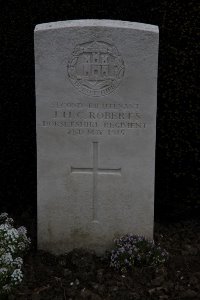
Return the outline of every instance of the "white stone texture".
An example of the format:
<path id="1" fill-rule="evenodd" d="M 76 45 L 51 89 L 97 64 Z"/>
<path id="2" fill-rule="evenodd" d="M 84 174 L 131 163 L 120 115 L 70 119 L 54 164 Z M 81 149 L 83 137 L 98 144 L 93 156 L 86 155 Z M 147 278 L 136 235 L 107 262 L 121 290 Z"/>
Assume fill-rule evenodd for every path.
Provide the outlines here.
<path id="1" fill-rule="evenodd" d="M 78 247 L 92 249 L 99 253 L 111 247 L 115 238 L 127 233 L 143 235 L 149 238 L 153 238 L 155 152 L 156 130 L 157 69 L 158 51 L 158 26 L 120 21 L 104 20 L 75 20 L 37 25 L 35 31 L 36 100 L 37 122 L 38 213 L 38 247 L 57 254 L 66 252 Z"/>

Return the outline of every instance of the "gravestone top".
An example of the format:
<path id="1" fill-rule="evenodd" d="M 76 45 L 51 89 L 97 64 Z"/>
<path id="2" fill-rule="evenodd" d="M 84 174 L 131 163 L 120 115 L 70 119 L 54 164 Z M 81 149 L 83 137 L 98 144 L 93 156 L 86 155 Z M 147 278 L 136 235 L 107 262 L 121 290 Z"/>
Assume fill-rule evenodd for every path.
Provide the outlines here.
<path id="1" fill-rule="evenodd" d="M 158 27 L 159 26 L 142 23 L 125 21 L 115 20 L 101 19 L 83 19 L 79 20 L 73 20 L 61 21 L 45 23 L 36 25 L 35 30 L 36 31 L 54 29 L 58 29 L 68 27 L 79 27 L 86 26 L 92 27 L 94 26 L 109 27 L 130 28 L 138 30 L 150 31 L 154 32 L 158 32 Z"/>
<path id="2" fill-rule="evenodd" d="M 154 198 L 155 148 L 156 134 L 157 68 L 158 52 L 158 27 L 153 25 L 111 20 L 73 20 L 36 25 L 35 33 L 36 112 L 37 140 L 37 176 L 38 198 L 38 247 L 58 254 L 80 247 L 95 250 L 100 254 L 112 245 L 113 239 L 127 233 L 143 235 L 149 238 L 153 238 Z"/>

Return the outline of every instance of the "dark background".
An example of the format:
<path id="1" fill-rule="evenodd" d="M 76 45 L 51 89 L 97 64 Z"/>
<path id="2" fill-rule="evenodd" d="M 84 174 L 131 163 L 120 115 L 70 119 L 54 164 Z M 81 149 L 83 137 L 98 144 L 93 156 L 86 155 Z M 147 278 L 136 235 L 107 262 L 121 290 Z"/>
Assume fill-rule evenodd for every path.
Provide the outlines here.
<path id="1" fill-rule="evenodd" d="M 27 218 L 32 218 L 36 221 L 36 148 L 35 115 L 34 72 L 34 54 L 33 33 L 35 24 L 62 20 L 94 18 L 105 19 L 115 19 L 146 23 L 158 25 L 160 29 L 158 96 L 157 133 L 155 196 L 155 220 L 169 221 L 197 217 L 200 211 L 198 164 L 199 160 L 199 121 L 198 116 L 200 105 L 198 99 L 200 93 L 198 76 L 198 62 L 200 51 L 200 22 L 199 17 L 200 5 L 198 0 L 190 1 L 179 0 L 163 1 L 138 0 L 92 1 L 71 0 L 59 1 L 48 0 L 33 1 L 12 0 L 14 1 L 0 1 L 1 17 L 1 38 L 0 55 L 1 77 L 2 82 L 0 104 L 1 115 L 0 138 L 0 168 L 1 176 L 0 199 L 0 212 L 6 211 L 17 217 L 26 214 Z"/>

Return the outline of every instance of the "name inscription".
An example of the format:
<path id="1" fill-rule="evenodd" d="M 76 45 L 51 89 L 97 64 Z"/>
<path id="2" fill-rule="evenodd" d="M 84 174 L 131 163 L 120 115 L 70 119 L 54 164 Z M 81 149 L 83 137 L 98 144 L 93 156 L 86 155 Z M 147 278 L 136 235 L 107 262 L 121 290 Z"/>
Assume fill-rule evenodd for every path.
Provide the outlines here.
<path id="1" fill-rule="evenodd" d="M 139 104 L 127 103 L 120 104 L 106 103 L 79 103 L 57 102 L 53 102 L 50 107 L 50 115 L 48 119 L 42 121 L 40 125 L 41 127 L 56 128 L 64 128 L 67 135 L 94 135 L 101 136 L 105 135 L 109 136 L 114 135 L 123 136 L 127 134 L 132 130 L 145 129 L 146 125 L 142 114 L 140 110 Z"/>

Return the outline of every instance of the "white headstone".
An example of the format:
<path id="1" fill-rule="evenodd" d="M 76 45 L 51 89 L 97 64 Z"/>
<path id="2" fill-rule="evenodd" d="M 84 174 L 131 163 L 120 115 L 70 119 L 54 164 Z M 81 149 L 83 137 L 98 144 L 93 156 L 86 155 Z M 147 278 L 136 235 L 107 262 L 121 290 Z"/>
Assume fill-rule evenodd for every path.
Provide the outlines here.
<path id="1" fill-rule="evenodd" d="M 153 238 L 155 146 L 156 132 L 157 65 L 158 53 L 158 26 L 121 21 L 101 20 L 75 20 L 37 25 L 35 29 L 36 100 L 37 120 L 37 157 L 38 179 L 38 247 L 58 254 L 79 247 L 96 250 L 99 254 L 112 245 L 113 239 L 127 233 L 143 235 L 149 238 Z"/>

